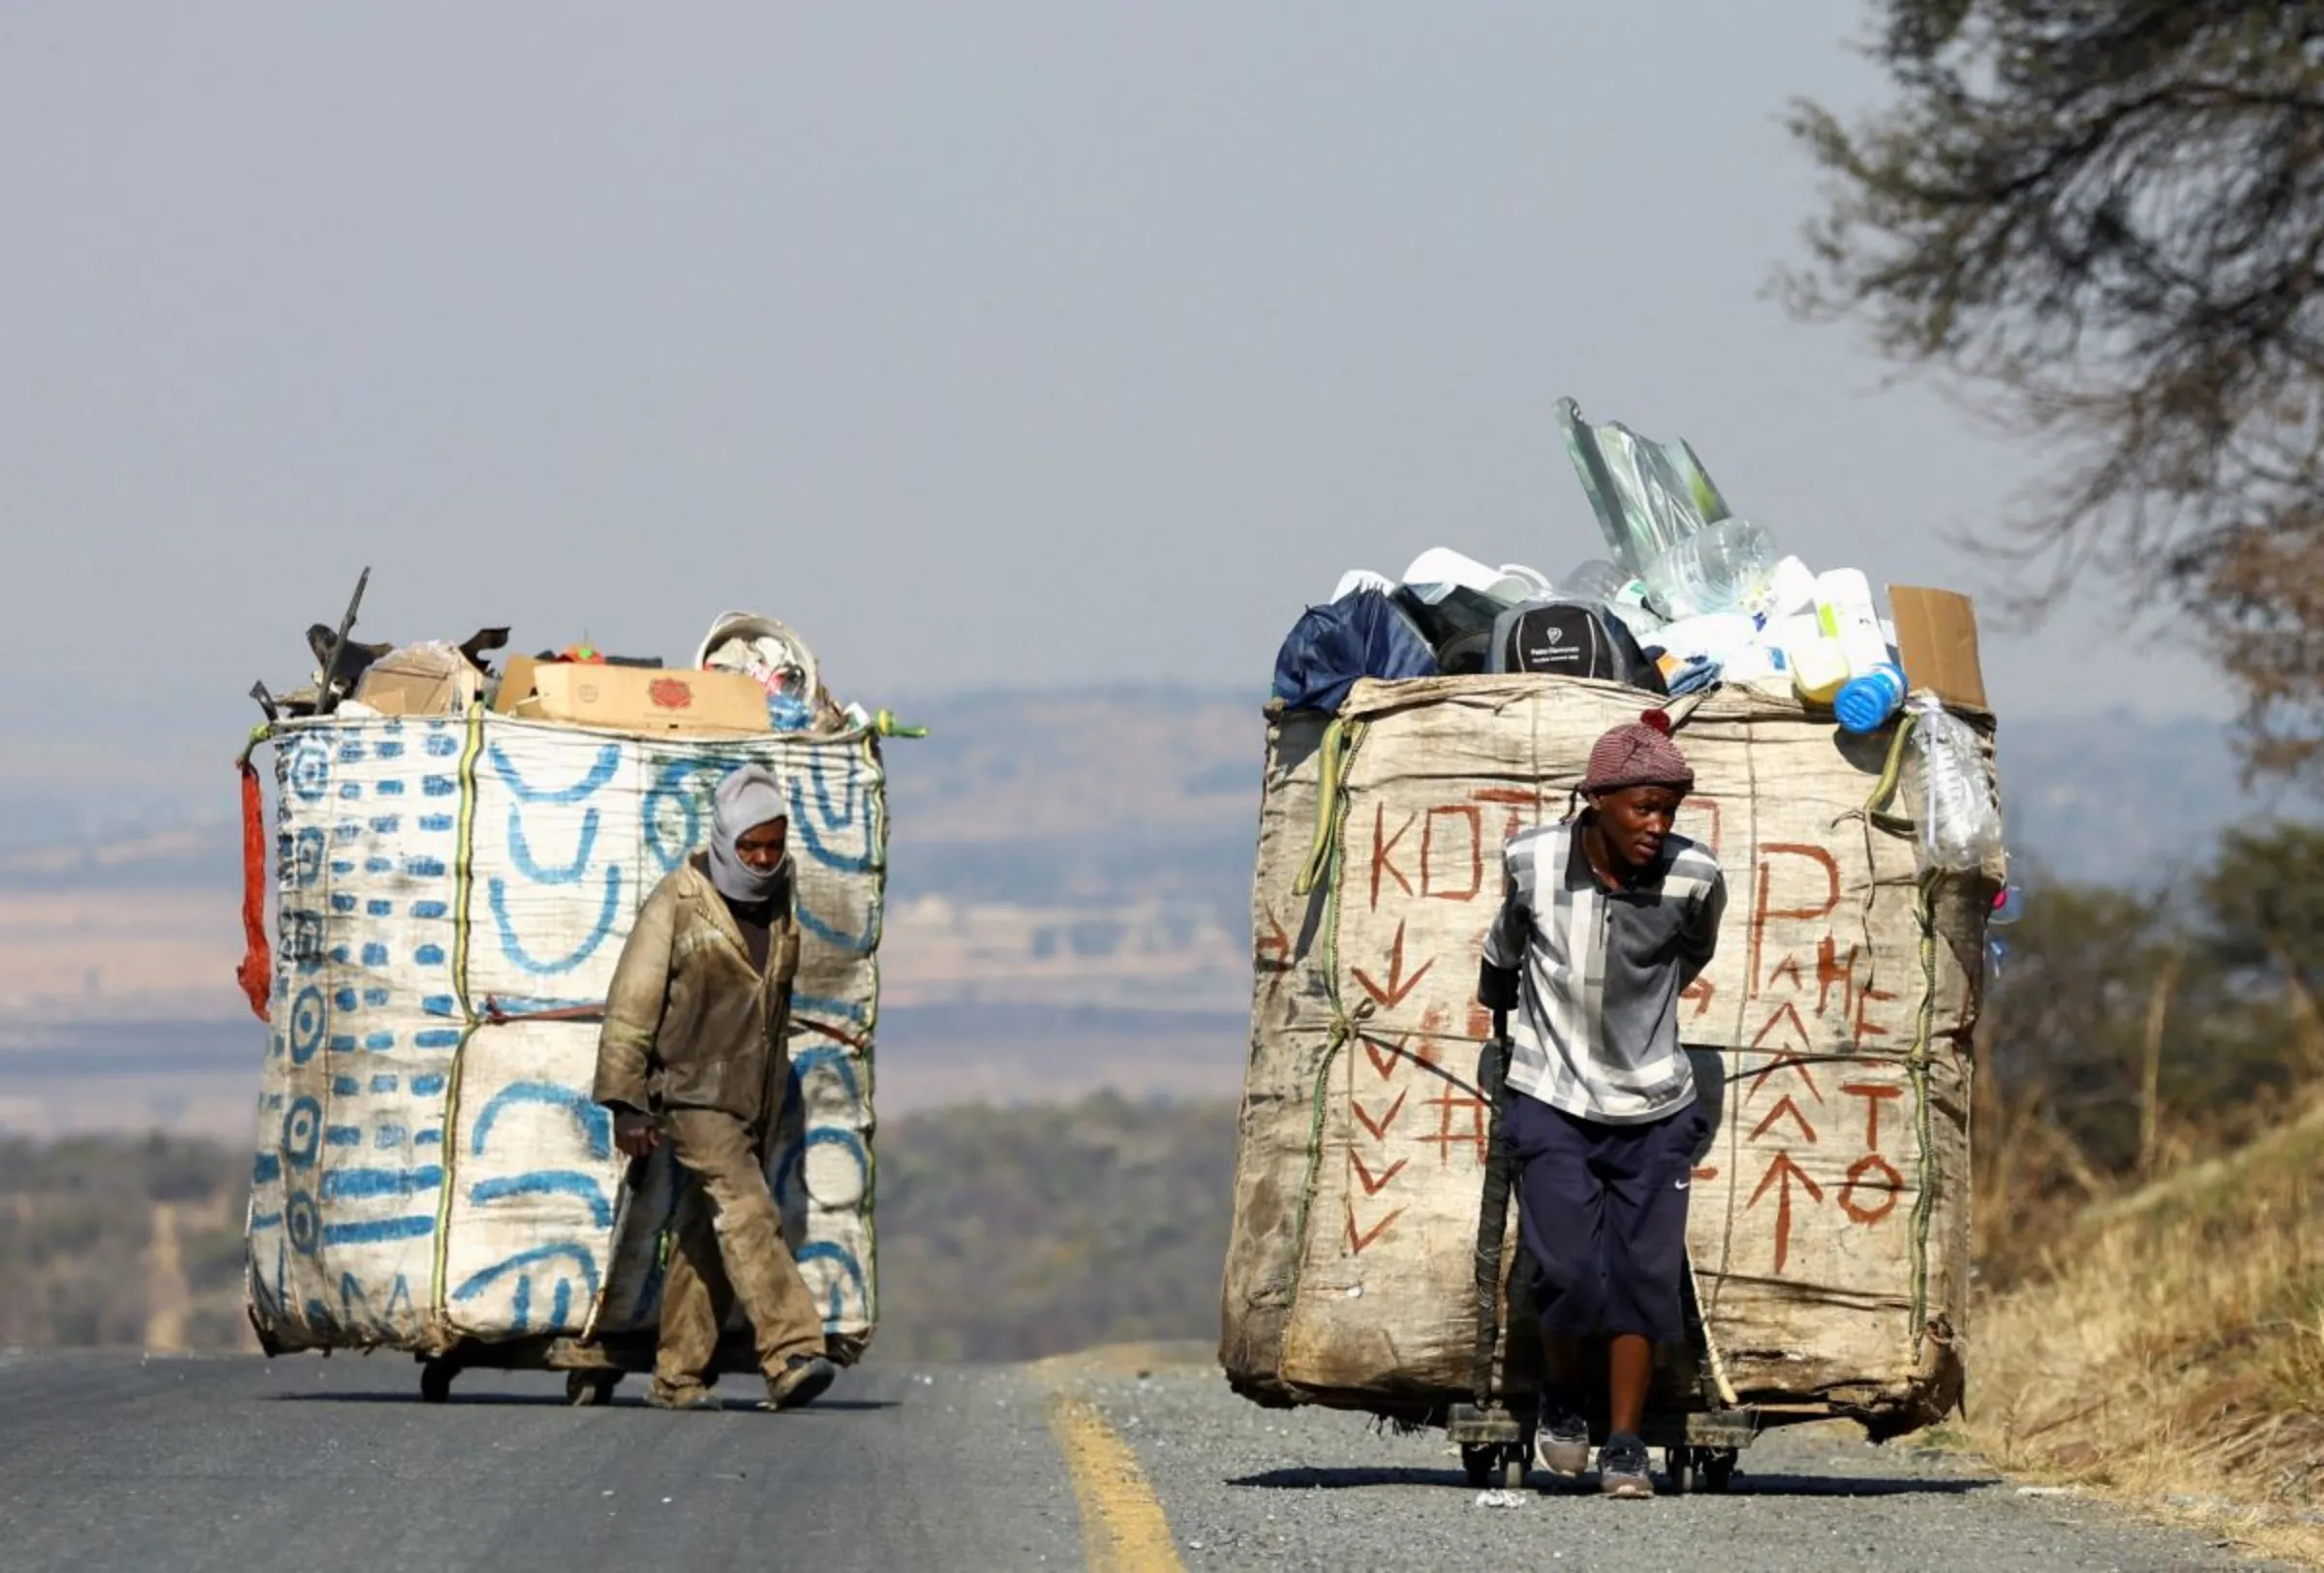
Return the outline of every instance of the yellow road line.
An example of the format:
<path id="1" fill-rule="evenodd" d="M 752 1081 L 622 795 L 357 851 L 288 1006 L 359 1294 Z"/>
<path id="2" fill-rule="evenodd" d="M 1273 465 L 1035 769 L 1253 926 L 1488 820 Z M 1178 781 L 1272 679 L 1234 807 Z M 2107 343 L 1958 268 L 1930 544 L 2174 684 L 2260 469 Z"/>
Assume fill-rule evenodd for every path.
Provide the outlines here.
<path id="1" fill-rule="evenodd" d="M 1048 1421 L 1065 1461 L 1079 1505 L 1087 1566 L 1094 1573 L 1184 1573 L 1164 1511 L 1129 1446 L 1093 1404 L 1064 1389 L 1065 1373 L 1052 1364 L 1043 1371 L 1054 1388 L 1048 1405 Z"/>

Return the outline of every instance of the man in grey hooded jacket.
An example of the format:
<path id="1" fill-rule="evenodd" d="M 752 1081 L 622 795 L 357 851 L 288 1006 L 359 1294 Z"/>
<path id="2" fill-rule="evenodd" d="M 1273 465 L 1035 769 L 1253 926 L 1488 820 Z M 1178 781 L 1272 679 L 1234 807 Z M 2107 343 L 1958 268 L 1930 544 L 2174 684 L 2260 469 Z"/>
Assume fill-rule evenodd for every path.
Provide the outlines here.
<path id="1" fill-rule="evenodd" d="M 786 1097 L 791 990 L 799 956 L 786 797 L 773 774 L 754 764 L 735 770 L 717 786 L 711 844 L 660 881 L 638 913 L 609 987 L 594 1096 L 615 1114 L 615 1145 L 633 1157 L 647 1156 L 666 1138 L 684 1177 L 661 1306 L 655 1378 L 647 1403 L 665 1408 L 714 1408 L 718 1333 L 737 1300 L 750 1322 L 772 1409 L 793 1408 L 819 1396 L 834 1380 L 820 1315 L 782 1236 L 780 1217 L 764 1173 L 767 1144 Z"/>

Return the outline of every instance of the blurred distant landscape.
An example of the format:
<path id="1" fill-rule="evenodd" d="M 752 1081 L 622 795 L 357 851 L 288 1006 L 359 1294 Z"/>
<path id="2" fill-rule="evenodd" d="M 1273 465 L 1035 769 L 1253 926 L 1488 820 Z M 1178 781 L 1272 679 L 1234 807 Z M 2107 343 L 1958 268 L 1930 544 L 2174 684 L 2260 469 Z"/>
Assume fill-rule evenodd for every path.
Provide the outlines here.
<path id="1" fill-rule="evenodd" d="M 892 1115 L 967 1101 L 1056 1101 L 1110 1088 L 1133 1096 L 1231 1097 L 1239 1083 L 1248 982 L 1248 882 L 1264 730 L 1258 692 L 1122 687 L 1048 693 L 991 693 L 900 700 L 901 713 L 933 732 L 890 744 L 892 849 L 879 1050 L 881 1107 Z M 233 780 L 223 750 L 211 785 L 153 799 L 76 778 L 69 793 L 18 771 L 0 776 L 0 1132 L 173 1129 L 238 1141 L 245 1133 L 262 1037 L 231 983 L 242 946 Z M 2125 712 L 2002 725 L 2001 762 L 2019 877 L 2036 900 L 2045 880 L 2157 883 L 2200 864 L 2220 827 L 2268 808 L 2243 793 L 2222 727 L 2205 720 L 2141 721 Z M 135 818 L 102 806 L 138 802 Z"/>

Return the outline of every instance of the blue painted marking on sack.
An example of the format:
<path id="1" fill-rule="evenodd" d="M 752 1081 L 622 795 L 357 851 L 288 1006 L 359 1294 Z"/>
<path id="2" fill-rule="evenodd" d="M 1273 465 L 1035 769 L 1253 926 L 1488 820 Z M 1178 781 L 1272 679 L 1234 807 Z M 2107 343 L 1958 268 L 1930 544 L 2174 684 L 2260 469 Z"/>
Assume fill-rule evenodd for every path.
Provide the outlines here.
<path id="1" fill-rule="evenodd" d="M 284 1160 L 291 1166 L 302 1169 L 311 1166 L 317 1156 L 321 1133 L 321 1113 L 320 1103 L 315 1098 L 302 1096 L 291 1104 L 283 1121 L 280 1143 Z"/>
<path id="2" fill-rule="evenodd" d="M 366 1006 L 373 1008 L 385 1007 L 390 1002 L 391 993 L 388 989 L 381 987 L 372 987 L 363 990 L 363 999 Z"/>
<path id="3" fill-rule="evenodd" d="M 436 1228 L 436 1215 L 429 1213 L 387 1219 L 328 1223 L 321 1228 L 322 1243 L 327 1246 L 382 1243 L 390 1241 L 423 1238 L 433 1235 Z"/>
<path id="4" fill-rule="evenodd" d="M 362 1089 L 359 1079 L 352 1076 L 337 1076 L 332 1079 L 331 1087 L 332 1095 L 337 1097 L 349 1097 L 360 1095 Z"/>
<path id="5" fill-rule="evenodd" d="M 448 915 L 448 904 L 438 899 L 413 902 L 410 909 L 410 915 L 416 919 L 429 920 L 443 919 Z"/>
<path id="6" fill-rule="evenodd" d="M 796 1254 L 796 1261 L 803 1270 L 811 1263 L 829 1262 L 839 1268 L 853 1284 L 859 1298 L 869 1308 L 869 1289 L 862 1265 L 853 1252 L 834 1242 L 812 1241 L 802 1244 Z M 834 1301 L 835 1312 L 840 1304 L 835 1290 Z"/>
<path id="7" fill-rule="evenodd" d="M 574 1119 L 587 1142 L 592 1157 L 608 1158 L 612 1151 L 612 1122 L 610 1113 L 580 1089 L 542 1080 L 529 1080 L 510 1083 L 492 1097 L 480 1111 L 471 1134 L 471 1155 L 481 1155 L 493 1126 L 505 1109 L 525 1104 L 537 1104 L 563 1109 Z"/>
<path id="8" fill-rule="evenodd" d="M 338 1126 L 328 1127 L 323 1135 L 325 1144 L 332 1147 L 351 1147 L 360 1145 L 362 1134 L 360 1127 Z"/>
<path id="9" fill-rule="evenodd" d="M 515 1254 L 474 1274 L 454 1290 L 449 1298 L 460 1303 L 476 1299 L 504 1278 L 518 1275 L 518 1297 L 529 1307 L 534 1271 L 560 1262 L 569 1263 L 572 1271 L 559 1276 L 580 1280 L 584 1301 L 594 1301 L 597 1291 L 598 1278 L 596 1262 L 590 1253 L 578 1245 L 561 1244 L 535 1248 Z"/>
<path id="10" fill-rule="evenodd" d="M 294 889 L 310 887 L 320 879 L 325 859 L 326 839 L 319 828 L 303 827 L 292 840 L 292 850 L 289 859 Z M 278 849 L 278 864 L 285 861 Z"/>
<path id="11" fill-rule="evenodd" d="M 362 948 L 362 962 L 365 967 L 383 967 L 389 965 L 389 950 L 383 942 L 372 941 L 364 944 Z"/>
<path id="12" fill-rule="evenodd" d="M 310 803 L 320 802 L 326 795 L 331 770 L 329 746 L 320 738 L 310 736 L 299 739 L 279 768 L 293 796 Z"/>
<path id="13" fill-rule="evenodd" d="M 443 1170 L 439 1166 L 431 1165 L 410 1169 L 369 1168 L 340 1168 L 324 1171 L 320 1187 L 321 1199 L 370 1199 L 387 1196 L 407 1196 L 442 1187 Z"/>
<path id="14" fill-rule="evenodd" d="M 469 1200 L 480 1206 L 513 1196 L 543 1195 L 571 1195 L 588 1203 L 595 1222 L 601 1228 L 612 1225 L 615 1208 L 596 1178 L 572 1170 L 541 1170 L 514 1176 L 489 1178 L 476 1182 L 470 1189 Z"/>
<path id="15" fill-rule="evenodd" d="M 463 1034 L 457 1030 L 427 1030 L 414 1033 L 412 1040 L 415 1048 L 428 1049 L 457 1048 Z"/>
<path id="16" fill-rule="evenodd" d="M 372 834 L 382 837 L 393 836 L 399 833 L 401 822 L 401 817 L 397 815 L 385 815 L 372 818 L 370 826 Z"/>
<path id="17" fill-rule="evenodd" d="M 862 1026 L 869 1021 L 869 1005 L 863 1002 L 810 996 L 794 993 L 794 1009 L 803 1014 L 836 1017 Z"/>
<path id="18" fill-rule="evenodd" d="M 436 1072 L 413 1074 L 410 1081 L 411 1094 L 421 1096 L 433 1096 L 441 1094 L 444 1089 L 447 1078 L 443 1073 Z"/>
<path id="19" fill-rule="evenodd" d="M 564 957 L 543 961 L 529 954 L 516 933 L 507 906 L 508 881 L 497 876 L 488 881 L 488 904 L 497 925 L 504 957 L 521 969 L 536 975 L 560 974 L 577 970 L 604 943 L 620 914 L 622 881 L 620 865 L 611 865 L 606 868 L 604 899 L 593 927 L 575 949 Z"/>
<path id="20" fill-rule="evenodd" d="M 791 1060 L 791 1080 L 796 1087 L 810 1070 L 827 1067 L 838 1075 L 850 1100 L 861 1101 L 860 1087 L 850 1056 L 843 1050 L 834 1047 L 817 1047 L 796 1052 Z"/>
<path id="21" fill-rule="evenodd" d="M 369 1089 L 372 1094 L 377 1095 L 393 1094 L 399 1086 L 399 1077 L 394 1074 L 378 1074 L 371 1078 Z"/>
<path id="22" fill-rule="evenodd" d="M 508 851 L 517 871 L 533 882 L 548 885 L 575 884 L 581 882 L 596 844 L 599 823 L 597 809 L 585 809 L 578 840 L 578 849 L 570 863 L 563 867 L 545 867 L 535 859 L 523 828 L 520 810 L 512 807 L 509 814 L 508 834 Z"/>
<path id="23" fill-rule="evenodd" d="M 396 779 L 383 779 L 377 783 L 375 790 L 380 796 L 402 796 L 406 790 L 406 783 Z"/>
<path id="24" fill-rule="evenodd" d="M 446 815 L 424 815 L 416 820 L 418 830 L 427 833 L 441 833 L 452 831 L 457 823 L 453 816 Z"/>
<path id="25" fill-rule="evenodd" d="M 383 918 L 391 916 L 393 911 L 393 903 L 389 900 L 382 898 L 374 898 L 365 903 L 366 915 L 375 918 Z"/>
<path id="26" fill-rule="evenodd" d="M 425 967 L 443 966 L 447 956 L 443 946 L 433 943 L 426 943 L 416 947 L 413 955 L 416 964 Z"/>
<path id="27" fill-rule="evenodd" d="M 290 1009 L 289 1021 L 289 1045 L 292 1064 L 302 1065 L 309 1062 L 323 1043 L 328 1019 L 321 988 L 310 985 L 301 990 Z"/>
<path id="28" fill-rule="evenodd" d="M 577 785 L 561 788 L 539 788 L 526 782 L 498 743 L 487 746 L 487 758 L 497 776 L 521 802 L 570 805 L 580 803 L 610 783 L 619 771 L 624 752 L 619 745 L 609 744 L 601 748 L 589 771 Z"/>
<path id="29" fill-rule="evenodd" d="M 864 931 L 859 935 L 851 935 L 824 921 L 802 904 L 796 910 L 796 916 L 803 929 L 843 952 L 852 955 L 871 955 L 876 948 L 879 937 L 879 917 L 876 910 L 869 914 Z"/>

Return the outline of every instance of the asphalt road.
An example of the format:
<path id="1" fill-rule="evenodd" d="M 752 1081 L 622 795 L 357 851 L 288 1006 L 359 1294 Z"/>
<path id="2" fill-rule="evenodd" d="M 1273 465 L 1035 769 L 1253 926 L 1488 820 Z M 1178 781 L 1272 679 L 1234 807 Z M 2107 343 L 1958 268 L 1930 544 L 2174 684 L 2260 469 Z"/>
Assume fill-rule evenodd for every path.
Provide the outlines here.
<path id="1" fill-rule="evenodd" d="M 1528 1491 L 1514 1507 L 1480 1506 L 1440 1435 L 1383 1435 L 1359 1416 L 1261 1411 L 1232 1397 L 1214 1371 L 1133 1354 L 1032 1366 L 852 1372 L 813 1409 L 775 1417 L 736 1405 L 721 1415 L 670 1415 L 643 1408 L 633 1380 L 611 1409 L 568 1409 L 554 1376 L 466 1373 L 444 1406 L 420 1403 L 408 1357 L 157 1359 L 49 1355 L 0 1356 L 0 1567 L 11 1569 L 969 1569 L 1067 1568 L 1593 1569 L 2130 1570 L 2250 1567 L 2213 1539 L 2140 1523 L 2080 1497 L 2034 1496 L 1974 1468 L 1905 1446 L 1873 1449 L 1833 1431 L 1771 1434 L 1747 1454 L 1732 1495 L 1627 1502 Z"/>

